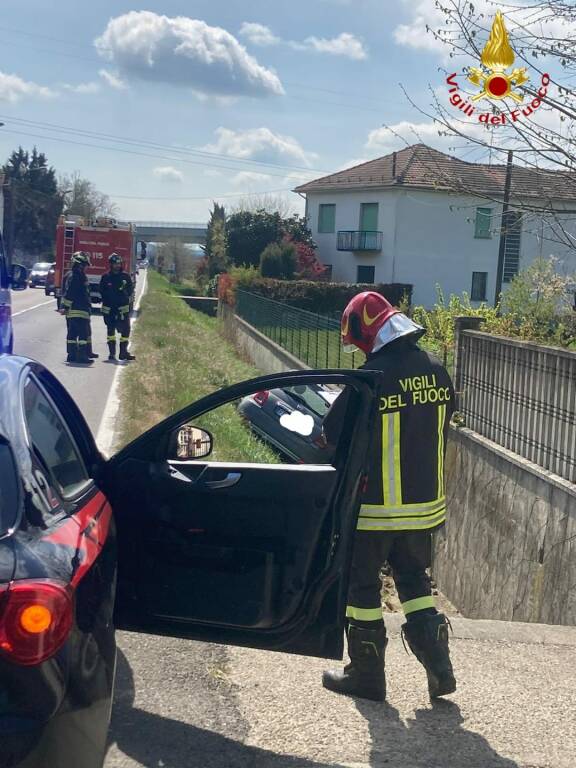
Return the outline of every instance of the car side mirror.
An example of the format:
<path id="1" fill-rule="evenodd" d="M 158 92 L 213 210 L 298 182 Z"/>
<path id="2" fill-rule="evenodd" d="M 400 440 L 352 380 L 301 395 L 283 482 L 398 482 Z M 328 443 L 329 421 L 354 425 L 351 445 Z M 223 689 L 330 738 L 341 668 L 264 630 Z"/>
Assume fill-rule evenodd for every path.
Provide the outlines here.
<path id="1" fill-rule="evenodd" d="M 13 264 L 10 273 L 10 282 L 12 290 L 17 291 L 23 290 L 27 287 L 28 271 L 23 265 L 17 264 Z"/>
<path id="2" fill-rule="evenodd" d="M 201 459 L 209 456 L 213 448 L 213 437 L 209 432 L 191 425 L 187 424 L 176 430 L 171 437 L 170 441 L 169 458 L 175 460 L 192 460 Z"/>

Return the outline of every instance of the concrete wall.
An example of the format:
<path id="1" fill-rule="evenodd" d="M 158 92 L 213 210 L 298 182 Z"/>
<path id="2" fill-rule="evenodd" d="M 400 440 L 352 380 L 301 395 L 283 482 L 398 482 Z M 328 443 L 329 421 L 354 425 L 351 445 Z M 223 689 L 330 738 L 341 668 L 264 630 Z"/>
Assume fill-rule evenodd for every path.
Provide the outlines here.
<path id="1" fill-rule="evenodd" d="M 375 265 L 375 282 L 391 282 L 410 283 L 414 285 L 413 303 L 431 306 L 436 302 L 436 284 L 440 285 L 444 294 L 470 292 L 473 272 L 488 272 L 487 301 L 494 299 L 501 215 L 501 206 L 495 202 L 476 197 L 421 190 L 397 189 L 308 193 L 307 212 L 312 234 L 319 247 L 318 254 L 321 262 L 332 265 L 334 281 L 356 282 L 358 265 Z M 555 255 L 561 263 L 561 269 L 569 273 L 576 270 L 576 251 L 562 244 L 561 228 L 535 213 L 526 215 L 521 238 L 520 269 L 524 268 L 539 256 Z M 337 252 L 337 231 L 359 229 L 360 205 L 367 202 L 379 202 L 378 229 L 383 232 L 383 247 L 380 253 Z M 492 238 L 482 239 L 474 237 L 476 207 L 493 208 Z M 318 206 L 325 203 L 336 204 L 336 233 L 318 233 Z M 567 229 L 576 235 L 576 218 L 567 214 L 561 218 Z"/>
<path id="2" fill-rule="evenodd" d="M 233 310 L 228 305 L 221 303 L 219 314 L 222 325 L 222 330 L 225 337 L 232 342 L 242 356 L 265 374 L 277 373 L 294 370 L 308 370 L 309 367 L 274 342 L 269 339 L 243 320 L 234 314 Z"/>
<path id="3" fill-rule="evenodd" d="M 446 465 L 448 488 L 448 521 L 445 529 L 435 535 L 434 575 L 442 592 L 468 617 L 572 625 L 576 625 L 576 486 L 564 481 L 466 429 L 453 430 Z"/>

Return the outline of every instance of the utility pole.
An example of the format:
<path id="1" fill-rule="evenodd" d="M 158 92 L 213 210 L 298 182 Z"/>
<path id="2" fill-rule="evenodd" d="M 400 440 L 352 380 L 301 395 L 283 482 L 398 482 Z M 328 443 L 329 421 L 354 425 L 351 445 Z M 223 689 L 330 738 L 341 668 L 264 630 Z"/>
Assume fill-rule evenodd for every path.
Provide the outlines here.
<path id="1" fill-rule="evenodd" d="M 494 304 L 495 308 L 498 304 L 502 290 L 504 262 L 508 224 L 508 214 L 511 186 L 512 173 L 513 151 L 509 150 L 507 156 L 507 162 L 501 224 L 501 228 L 498 259 L 496 283 Z"/>

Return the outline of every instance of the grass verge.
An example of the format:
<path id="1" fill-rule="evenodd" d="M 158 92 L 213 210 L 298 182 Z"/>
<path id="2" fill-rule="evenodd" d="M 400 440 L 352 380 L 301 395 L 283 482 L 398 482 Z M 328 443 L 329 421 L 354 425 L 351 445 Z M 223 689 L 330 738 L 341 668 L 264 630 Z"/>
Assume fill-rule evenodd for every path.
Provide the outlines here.
<path id="1" fill-rule="evenodd" d="M 126 370 L 121 383 L 121 413 L 116 447 L 120 448 L 165 418 L 209 393 L 234 383 L 260 375 L 258 370 L 239 359 L 233 347 L 220 336 L 215 319 L 190 309 L 175 293 L 166 279 L 151 269 L 148 274 L 148 290 L 141 303 L 141 315 L 135 327 L 132 347 L 137 359 Z M 233 405 L 227 405 L 203 417 L 203 425 L 198 418 L 195 424 L 209 428 L 215 438 L 215 448 L 211 460 L 277 462 L 277 457 L 250 433 Z"/>

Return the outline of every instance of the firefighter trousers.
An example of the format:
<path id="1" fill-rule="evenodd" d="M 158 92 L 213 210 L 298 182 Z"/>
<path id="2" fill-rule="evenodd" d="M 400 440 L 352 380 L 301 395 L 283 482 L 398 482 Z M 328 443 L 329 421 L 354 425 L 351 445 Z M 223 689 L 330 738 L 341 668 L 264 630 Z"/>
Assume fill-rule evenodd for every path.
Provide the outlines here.
<path id="1" fill-rule="evenodd" d="M 385 562 L 389 564 L 403 610 L 408 620 L 420 612 L 435 613 L 435 602 L 432 594 L 431 581 L 427 571 L 431 564 L 431 554 L 432 538 L 429 531 L 391 533 L 387 532 L 357 531 L 356 536 L 350 578 L 346 616 L 350 625 L 368 629 L 377 629 L 383 626 L 380 571 Z"/>
<path id="2" fill-rule="evenodd" d="M 108 342 L 116 342 L 116 333 L 120 333 L 120 343 L 126 343 L 129 341 L 131 326 L 129 317 L 122 318 L 106 317 L 105 320 L 107 331 L 107 338 Z"/>
<path id="3" fill-rule="evenodd" d="M 67 354 L 70 359 L 79 359 L 87 356 L 90 350 L 91 336 L 90 319 L 81 317 L 67 317 Z"/>

